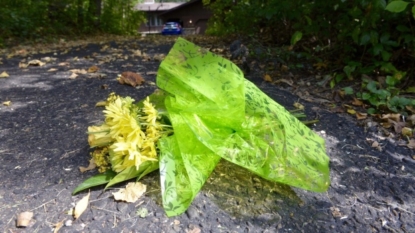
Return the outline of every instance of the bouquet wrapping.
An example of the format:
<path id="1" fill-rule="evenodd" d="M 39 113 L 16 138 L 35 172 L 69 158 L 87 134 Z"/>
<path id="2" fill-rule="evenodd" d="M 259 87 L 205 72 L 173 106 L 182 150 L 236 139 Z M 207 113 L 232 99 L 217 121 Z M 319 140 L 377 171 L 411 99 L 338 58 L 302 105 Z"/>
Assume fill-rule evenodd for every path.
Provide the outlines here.
<path id="1" fill-rule="evenodd" d="M 159 140 L 160 157 L 159 164 L 163 203 L 164 208 L 168 216 L 177 215 L 185 211 L 201 188 L 221 158 L 243 167 L 265 179 L 286 184 L 308 190 L 319 192 L 326 191 L 329 185 L 329 159 L 326 154 L 324 140 L 303 124 L 283 107 L 270 98 L 245 78 L 240 69 L 231 62 L 183 39 L 179 38 L 160 66 L 157 77 L 157 86 L 166 92 L 164 103 L 174 134 Z"/>
<path id="2" fill-rule="evenodd" d="M 302 123 L 288 111 L 265 94 L 252 83 L 245 79 L 240 69 L 230 61 L 193 44 L 180 37 L 159 67 L 156 83 L 160 89 L 138 104 L 130 97 L 109 96 L 105 110 L 106 120 L 103 125 L 89 127 L 89 144 L 97 149 L 93 152 L 93 158 L 103 173 L 89 179 L 76 188 L 73 193 L 101 184 L 112 185 L 133 178 L 139 179 L 151 172 L 159 169 L 163 206 L 168 216 L 180 215 L 187 209 L 221 158 L 225 159 L 254 173 L 268 180 L 316 192 L 325 192 L 330 184 L 329 173 L 329 159 L 326 154 L 324 140 Z"/>

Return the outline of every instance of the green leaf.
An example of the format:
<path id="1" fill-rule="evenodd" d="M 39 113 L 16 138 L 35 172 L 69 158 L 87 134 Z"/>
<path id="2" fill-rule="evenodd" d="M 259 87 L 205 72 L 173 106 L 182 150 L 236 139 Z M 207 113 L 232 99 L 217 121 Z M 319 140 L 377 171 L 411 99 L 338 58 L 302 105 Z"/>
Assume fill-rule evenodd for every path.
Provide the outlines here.
<path id="1" fill-rule="evenodd" d="M 402 25 L 398 25 L 396 28 L 398 31 L 403 32 L 409 32 L 410 30 L 407 26 L 400 24 Z M 413 11 L 415 6 L 412 8 L 412 12 Z"/>
<path id="2" fill-rule="evenodd" d="M 303 34 L 301 33 L 303 32 L 297 31 L 293 34 L 293 35 L 291 39 L 291 45 L 295 45 L 297 42 L 301 40 Z"/>
<path id="3" fill-rule="evenodd" d="M 344 67 L 343 70 L 346 74 L 349 79 L 352 77 L 352 73 L 355 69 L 357 67 L 353 66 L 348 66 L 348 65 Z"/>
<path id="4" fill-rule="evenodd" d="M 412 12 L 413 18 L 415 18 L 415 5 L 414 5 L 411 10 Z"/>
<path id="5" fill-rule="evenodd" d="M 140 179 L 145 172 L 146 172 L 149 167 L 154 166 L 154 163 L 159 163 L 156 161 L 148 161 L 144 162 L 140 165 L 138 171 L 135 166 L 130 167 L 117 174 L 106 186 L 105 189 L 106 189 L 111 186 L 118 183 L 129 180 L 133 178 L 140 177 Z"/>
<path id="6" fill-rule="evenodd" d="M 388 86 L 394 86 L 400 81 L 396 79 L 392 76 L 387 76 L 385 81 Z"/>
<path id="7" fill-rule="evenodd" d="M 403 1 L 397 0 L 399 1 L 393 1 L 388 4 L 385 9 L 386 10 L 387 10 L 394 13 L 398 13 L 404 11 L 407 6 L 410 3 L 408 2 Z"/>
<path id="8" fill-rule="evenodd" d="M 367 85 L 366 87 L 370 92 L 375 93 L 377 92 L 377 83 L 373 81 L 370 81 Z"/>
<path id="9" fill-rule="evenodd" d="M 382 59 L 385 61 L 389 61 L 390 58 L 392 54 L 384 50 L 382 52 L 381 50 Z"/>
<path id="10" fill-rule="evenodd" d="M 368 114 L 375 114 L 376 113 L 376 109 L 372 108 L 369 108 L 367 111 Z"/>
<path id="11" fill-rule="evenodd" d="M 330 87 L 331 89 L 334 88 L 334 87 L 336 84 L 335 80 L 333 78 L 330 82 Z"/>
<path id="12" fill-rule="evenodd" d="M 140 216 L 141 218 L 145 218 L 148 214 L 148 209 L 143 207 L 144 208 L 139 208 L 136 213 L 136 215 Z"/>
<path id="13" fill-rule="evenodd" d="M 110 170 L 109 170 L 104 173 L 98 174 L 86 180 L 75 188 L 75 189 L 72 193 L 72 195 L 74 195 L 79 192 L 86 189 L 96 186 L 105 184 L 109 182 L 112 178 L 116 176 L 116 174 L 114 171 Z"/>
<path id="14" fill-rule="evenodd" d="M 376 44 L 373 48 L 373 55 L 375 55 L 375 56 L 380 54 L 381 52 L 382 50 L 383 52 L 383 45 L 379 43 L 380 44 Z"/>
<path id="15" fill-rule="evenodd" d="M 365 100 L 369 100 L 371 96 L 371 94 L 366 92 L 362 93 L 362 99 Z"/>
<path id="16" fill-rule="evenodd" d="M 352 89 L 349 85 L 349 87 L 344 87 L 343 89 L 346 95 L 352 95 L 354 92 L 353 87 Z"/>
<path id="17" fill-rule="evenodd" d="M 364 33 L 361 37 L 360 41 L 360 45 L 365 45 L 369 43 L 367 42 L 369 42 L 371 38 L 369 33 L 368 32 Z"/>
<path id="18" fill-rule="evenodd" d="M 405 90 L 406 93 L 415 93 L 415 85 L 414 87 L 410 87 Z"/>

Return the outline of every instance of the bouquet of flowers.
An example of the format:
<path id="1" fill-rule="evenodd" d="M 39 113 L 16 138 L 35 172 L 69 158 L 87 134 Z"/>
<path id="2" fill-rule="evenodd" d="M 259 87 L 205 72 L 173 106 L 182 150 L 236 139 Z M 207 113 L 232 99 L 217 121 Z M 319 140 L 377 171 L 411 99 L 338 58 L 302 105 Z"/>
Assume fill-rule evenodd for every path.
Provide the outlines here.
<path id="1" fill-rule="evenodd" d="M 326 154 L 324 140 L 302 123 L 283 107 L 271 99 L 252 83 L 245 79 L 240 69 L 231 62 L 183 39 L 179 38 L 159 68 L 157 76 L 157 85 L 160 89 L 142 101 L 137 103 L 130 97 L 122 97 L 112 94 L 108 98 L 104 113 L 106 118 L 104 125 L 88 127 L 90 146 L 95 148 L 92 156 L 100 172 L 105 172 L 87 180 L 75 189 L 74 193 L 96 185 L 107 184 L 108 187 L 117 183 L 134 178 L 139 179 L 151 172 L 159 169 L 163 206 L 168 216 L 179 215 L 187 209 L 221 158 L 243 167 L 265 179 L 317 192 L 325 192 L 329 185 L 329 159 Z"/>

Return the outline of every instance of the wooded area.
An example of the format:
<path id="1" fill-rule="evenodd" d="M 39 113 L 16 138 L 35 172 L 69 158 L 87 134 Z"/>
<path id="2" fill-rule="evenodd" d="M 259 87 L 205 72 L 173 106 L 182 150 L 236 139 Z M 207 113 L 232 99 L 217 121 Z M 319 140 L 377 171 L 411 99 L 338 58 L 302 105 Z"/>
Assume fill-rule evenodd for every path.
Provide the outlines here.
<path id="1" fill-rule="evenodd" d="M 355 1 L 335 0 L 330 2 L 318 0 L 314 1 L 298 0 L 268 0 L 256 1 L 242 0 L 238 1 L 230 0 L 219 1 L 203 0 L 215 14 L 209 23 L 208 32 L 215 35 L 237 35 L 251 38 L 258 42 L 252 46 L 251 50 L 258 50 L 259 44 L 278 46 L 274 50 L 268 49 L 267 53 L 281 58 L 283 62 L 304 61 L 323 73 L 330 74 L 329 81 L 332 88 L 342 81 L 362 80 L 362 88 L 355 93 L 352 88 L 344 88 L 345 94 L 354 94 L 359 98 L 369 102 L 376 108 L 370 109 L 371 113 L 385 109 L 397 112 L 404 110 L 405 106 L 415 106 L 415 100 L 400 96 L 407 93 L 415 93 L 414 84 L 410 77 L 414 77 L 414 21 L 415 9 L 414 2 L 377 0 L 361 0 Z M 300 69 L 304 65 L 299 64 Z"/>

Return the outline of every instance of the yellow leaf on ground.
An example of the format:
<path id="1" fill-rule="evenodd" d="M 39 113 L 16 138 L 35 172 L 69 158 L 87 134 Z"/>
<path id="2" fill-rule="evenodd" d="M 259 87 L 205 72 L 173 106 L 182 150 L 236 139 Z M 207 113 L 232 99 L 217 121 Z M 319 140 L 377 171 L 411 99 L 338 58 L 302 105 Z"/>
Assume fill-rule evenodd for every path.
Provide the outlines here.
<path id="1" fill-rule="evenodd" d="M 8 73 L 5 71 L 4 71 L 0 74 L 0 78 L 5 78 L 9 77 Z"/>
<path id="2" fill-rule="evenodd" d="M 352 114 L 350 115 L 355 115 L 356 113 L 357 112 L 353 109 L 349 108 L 348 110 L 347 108 L 347 113 Z"/>
<path id="3" fill-rule="evenodd" d="M 298 102 L 295 102 L 294 105 L 295 108 L 302 110 L 304 110 L 304 106 Z"/>
<path id="4" fill-rule="evenodd" d="M 96 165 L 94 160 L 93 158 L 89 160 L 89 164 L 88 167 L 84 168 L 86 167 L 80 166 L 79 168 L 81 173 L 85 173 L 83 172 L 88 171 L 96 168 Z"/>
<path id="5" fill-rule="evenodd" d="M 79 218 L 81 214 L 85 211 L 89 203 L 90 192 L 89 194 L 87 195 L 80 200 L 75 206 L 74 211 L 74 218 L 77 219 Z"/>
<path id="6" fill-rule="evenodd" d="M 131 203 L 135 202 L 145 193 L 146 189 L 146 185 L 145 185 L 140 182 L 131 182 L 129 183 L 128 183 L 125 189 L 121 189 L 117 192 L 116 193 L 112 193 L 114 197 L 115 200 L 125 201 L 127 202 L 131 202 Z"/>
<path id="7" fill-rule="evenodd" d="M 107 105 L 107 101 L 100 101 L 96 103 L 95 107 L 105 107 Z"/>
<path id="8" fill-rule="evenodd" d="M 10 106 L 11 105 L 11 101 L 6 101 L 2 103 L 4 106 Z"/>
<path id="9" fill-rule="evenodd" d="M 411 128 L 407 127 L 403 127 L 401 132 L 403 136 L 412 137 L 413 135 L 413 130 Z"/>
<path id="10" fill-rule="evenodd" d="M 268 82 L 272 82 L 272 79 L 270 75 L 269 74 L 265 74 L 263 78 L 264 80 L 264 81 Z"/>
<path id="11" fill-rule="evenodd" d="M 25 211 L 27 212 L 23 212 L 18 215 L 17 220 L 17 227 L 27 227 L 29 224 L 33 216 L 33 212 L 31 212 Z"/>

